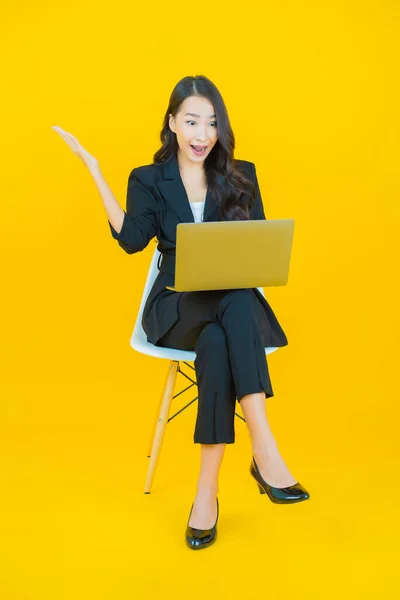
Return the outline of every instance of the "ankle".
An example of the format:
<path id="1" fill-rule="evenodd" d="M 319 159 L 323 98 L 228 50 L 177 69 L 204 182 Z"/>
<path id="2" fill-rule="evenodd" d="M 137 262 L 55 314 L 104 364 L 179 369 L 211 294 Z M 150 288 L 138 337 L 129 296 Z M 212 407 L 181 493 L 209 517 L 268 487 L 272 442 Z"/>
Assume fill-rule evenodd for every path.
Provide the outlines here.
<path id="1" fill-rule="evenodd" d="M 275 441 L 274 443 L 270 443 L 259 446 L 253 449 L 253 455 L 256 462 L 259 460 L 271 458 L 279 454 L 278 446 Z"/>

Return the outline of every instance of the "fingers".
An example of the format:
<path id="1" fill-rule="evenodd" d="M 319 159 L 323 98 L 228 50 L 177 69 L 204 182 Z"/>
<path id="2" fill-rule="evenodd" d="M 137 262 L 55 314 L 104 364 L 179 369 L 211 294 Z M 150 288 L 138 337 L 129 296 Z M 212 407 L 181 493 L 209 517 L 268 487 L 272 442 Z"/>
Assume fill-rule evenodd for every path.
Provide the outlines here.
<path id="1" fill-rule="evenodd" d="M 66 139 L 68 139 L 75 142 L 75 143 L 79 143 L 77 139 L 71 134 L 65 131 L 59 127 L 57 126 L 52 126 L 53 129 Z"/>
<path id="2" fill-rule="evenodd" d="M 75 137 L 71 134 L 65 131 L 59 126 L 51 126 L 65 141 L 69 146 L 74 153 L 84 162 L 86 166 L 98 166 L 98 161 L 86 151 Z"/>
<path id="3" fill-rule="evenodd" d="M 80 148 L 80 144 L 76 138 L 71 134 L 63 130 L 61 127 L 57 126 L 52 126 L 52 127 L 70 146 L 74 151 L 76 151 Z"/>

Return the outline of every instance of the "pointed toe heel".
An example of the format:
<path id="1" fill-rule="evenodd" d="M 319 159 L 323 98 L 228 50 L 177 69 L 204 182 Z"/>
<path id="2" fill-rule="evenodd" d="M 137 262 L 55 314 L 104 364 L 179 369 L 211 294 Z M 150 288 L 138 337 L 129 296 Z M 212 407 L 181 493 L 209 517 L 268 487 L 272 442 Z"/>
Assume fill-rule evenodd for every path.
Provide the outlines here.
<path id="1" fill-rule="evenodd" d="M 190 512 L 186 529 L 186 545 L 190 548 L 195 550 L 202 549 L 206 548 L 216 542 L 217 536 L 217 525 L 219 514 L 219 503 L 218 498 L 216 499 L 217 505 L 217 515 L 215 523 L 211 528 L 203 530 L 204 529 L 199 529 L 189 526 L 189 523 L 193 508 L 193 504 Z"/>
<path id="2" fill-rule="evenodd" d="M 257 482 L 260 494 L 267 494 L 269 498 L 273 503 L 280 504 L 289 504 L 304 501 L 310 498 L 309 492 L 298 482 L 290 486 L 279 488 L 269 485 L 262 477 L 254 458 L 253 456 L 250 468 L 250 473 Z"/>

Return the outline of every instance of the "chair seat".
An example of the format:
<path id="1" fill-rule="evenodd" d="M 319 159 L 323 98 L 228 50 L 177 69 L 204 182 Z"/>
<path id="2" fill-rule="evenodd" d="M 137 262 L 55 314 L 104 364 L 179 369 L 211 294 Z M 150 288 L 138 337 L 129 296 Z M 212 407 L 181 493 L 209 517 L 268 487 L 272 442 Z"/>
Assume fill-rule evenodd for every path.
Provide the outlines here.
<path id="1" fill-rule="evenodd" d="M 143 354 L 160 358 L 179 361 L 194 362 L 196 355 L 195 351 L 175 349 L 166 347 L 160 347 L 148 342 L 145 335 L 145 341 L 140 340 L 136 337 L 132 336 L 130 345 L 135 350 Z M 278 347 L 265 347 L 265 351 L 266 355 L 275 351 Z"/>
<path id="2" fill-rule="evenodd" d="M 132 336 L 130 344 L 132 348 L 141 353 L 160 358 L 171 360 L 192 362 L 195 360 L 196 354 L 194 351 L 174 349 L 157 346 L 147 341 L 146 335 L 144 335 L 144 339 L 139 339 L 139 336 Z"/>

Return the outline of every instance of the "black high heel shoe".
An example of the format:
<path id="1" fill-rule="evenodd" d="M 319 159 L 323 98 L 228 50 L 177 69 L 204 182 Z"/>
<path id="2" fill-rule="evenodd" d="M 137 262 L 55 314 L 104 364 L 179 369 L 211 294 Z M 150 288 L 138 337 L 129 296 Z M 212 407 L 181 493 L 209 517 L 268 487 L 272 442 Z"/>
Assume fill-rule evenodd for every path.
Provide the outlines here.
<path id="1" fill-rule="evenodd" d="M 309 499 L 310 495 L 304 487 L 298 482 L 297 483 L 287 487 L 279 488 L 271 486 L 263 479 L 255 461 L 254 456 L 250 468 L 250 473 L 258 483 L 260 494 L 267 494 L 272 502 L 280 504 L 288 504 L 303 501 Z"/>
<path id="2" fill-rule="evenodd" d="M 215 542 L 217 537 L 217 525 L 219 514 L 219 508 L 218 497 L 216 498 L 217 504 L 217 515 L 215 523 L 213 527 L 209 529 L 199 529 L 191 527 L 187 523 L 186 534 L 186 544 L 192 549 L 200 549 L 205 548 L 209 546 Z M 188 522 L 189 523 L 194 503 L 193 502 L 189 517 Z"/>

